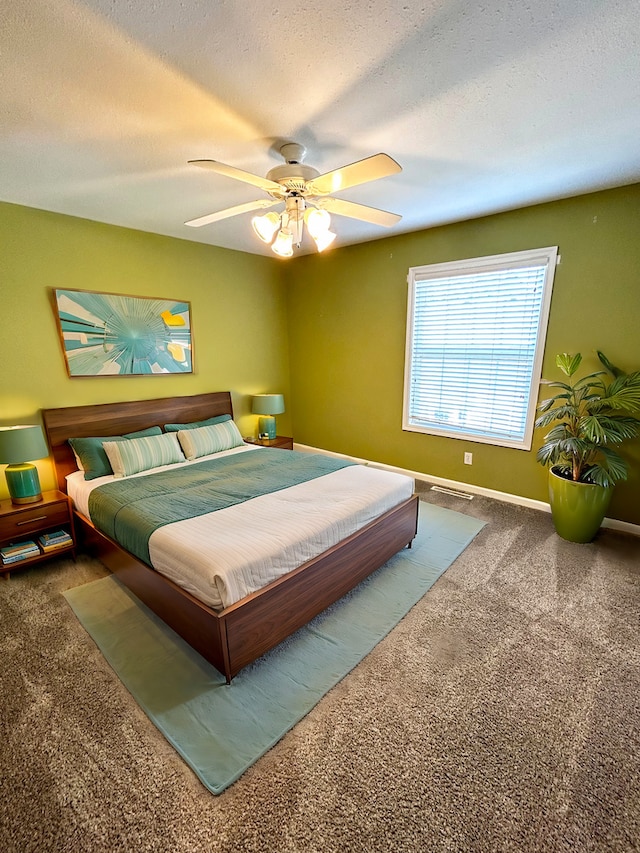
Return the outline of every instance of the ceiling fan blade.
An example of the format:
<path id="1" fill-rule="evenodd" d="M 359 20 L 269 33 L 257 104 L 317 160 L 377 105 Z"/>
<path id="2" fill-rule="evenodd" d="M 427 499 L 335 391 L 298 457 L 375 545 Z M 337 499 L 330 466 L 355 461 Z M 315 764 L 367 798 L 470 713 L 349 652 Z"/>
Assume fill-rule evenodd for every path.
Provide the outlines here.
<path id="1" fill-rule="evenodd" d="M 325 195 L 345 189 L 367 182 L 376 180 L 402 171 L 402 167 L 387 154 L 379 153 L 314 178 L 307 183 L 306 188 L 310 194 Z"/>
<path id="2" fill-rule="evenodd" d="M 268 192 L 275 191 L 282 192 L 282 188 L 280 184 L 270 180 L 219 162 L 214 160 L 206 160 L 188 160 L 189 164 L 212 170 L 217 173 L 252 185 Z"/>
<path id="3" fill-rule="evenodd" d="M 266 199 L 253 201 L 199 217 L 184 223 L 185 225 L 193 227 L 198 227 L 254 210 L 266 209 L 282 202 L 279 200 L 268 200 Z"/>
<path id="4" fill-rule="evenodd" d="M 388 227 L 392 226 L 401 220 L 402 216 L 379 209 L 339 199 L 331 198 L 323 198 L 316 205 L 332 213 L 368 222 L 372 224 Z"/>

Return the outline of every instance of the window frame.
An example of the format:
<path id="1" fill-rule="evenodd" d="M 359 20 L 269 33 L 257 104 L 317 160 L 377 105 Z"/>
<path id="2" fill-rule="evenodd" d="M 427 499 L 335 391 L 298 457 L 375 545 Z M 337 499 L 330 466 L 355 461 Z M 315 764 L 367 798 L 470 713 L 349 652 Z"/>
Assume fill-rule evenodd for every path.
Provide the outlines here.
<path id="1" fill-rule="evenodd" d="M 419 266 L 409 268 L 407 279 L 408 297 L 403 402 L 403 431 L 414 432 L 516 449 L 531 450 L 535 418 L 542 369 L 555 272 L 560 260 L 557 246 L 542 248 Z M 412 422 L 411 397 L 414 370 L 412 360 L 416 330 L 416 290 L 419 283 L 426 280 L 468 276 L 490 272 L 524 269 L 534 266 L 544 266 L 543 292 L 541 301 L 530 380 L 525 422 L 521 438 L 510 438 L 479 432 L 467 432 L 430 425 L 424 426 Z M 523 391 L 527 388 L 523 382 Z"/>

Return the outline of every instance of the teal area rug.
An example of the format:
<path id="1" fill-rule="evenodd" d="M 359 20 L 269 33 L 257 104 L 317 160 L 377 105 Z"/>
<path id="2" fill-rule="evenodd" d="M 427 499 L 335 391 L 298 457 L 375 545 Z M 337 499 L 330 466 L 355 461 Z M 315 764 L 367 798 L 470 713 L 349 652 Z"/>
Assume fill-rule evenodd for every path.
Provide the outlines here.
<path id="1" fill-rule="evenodd" d="M 485 524 L 477 519 L 420 501 L 419 531 L 411 549 L 403 550 L 349 594 L 264 657 L 239 673 L 228 687 L 225 678 L 111 576 L 68 591 L 64 594 L 79 620 L 140 706 L 211 792 L 220 794 L 314 707 L 316 703 L 379 643 L 454 561 Z"/>

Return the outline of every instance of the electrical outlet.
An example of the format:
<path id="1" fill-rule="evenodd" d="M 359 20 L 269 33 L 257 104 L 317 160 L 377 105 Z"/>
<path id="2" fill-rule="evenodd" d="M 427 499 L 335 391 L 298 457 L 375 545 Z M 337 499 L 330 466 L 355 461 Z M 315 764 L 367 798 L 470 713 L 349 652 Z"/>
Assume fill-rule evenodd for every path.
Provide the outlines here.
<path id="1" fill-rule="evenodd" d="M 471 465 L 473 461 L 473 453 L 471 452 L 465 452 L 464 455 L 464 464 Z"/>

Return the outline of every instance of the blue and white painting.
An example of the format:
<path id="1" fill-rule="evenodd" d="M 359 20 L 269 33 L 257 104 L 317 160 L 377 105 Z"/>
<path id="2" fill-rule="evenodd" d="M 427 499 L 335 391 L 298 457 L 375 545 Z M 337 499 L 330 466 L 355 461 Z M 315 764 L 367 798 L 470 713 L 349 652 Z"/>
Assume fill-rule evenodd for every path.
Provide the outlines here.
<path id="1" fill-rule="evenodd" d="M 190 303 L 181 301 L 74 290 L 55 289 L 55 296 L 58 319 L 69 376 L 130 376 L 193 373 Z"/>

